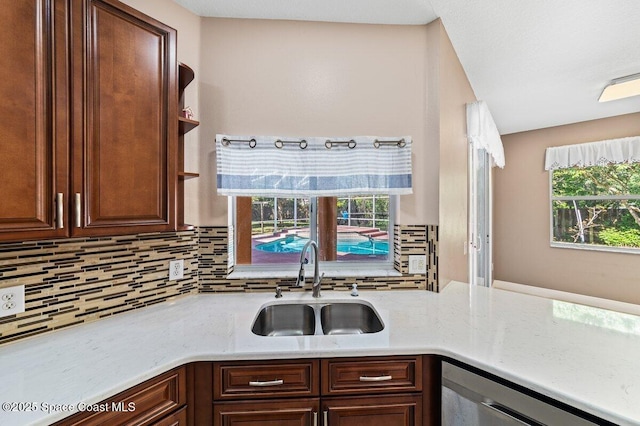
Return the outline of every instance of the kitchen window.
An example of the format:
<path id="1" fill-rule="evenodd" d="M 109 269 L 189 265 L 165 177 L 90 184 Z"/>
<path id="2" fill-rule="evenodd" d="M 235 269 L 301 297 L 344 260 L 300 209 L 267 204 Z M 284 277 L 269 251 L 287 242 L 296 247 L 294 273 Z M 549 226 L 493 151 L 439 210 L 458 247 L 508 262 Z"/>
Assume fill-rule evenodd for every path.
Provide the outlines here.
<path id="1" fill-rule="evenodd" d="M 230 226 L 229 262 L 235 276 L 247 277 L 257 273 L 264 277 L 282 277 L 295 276 L 301 260 L 302 249 L 309 240 L 315 241 L 319 249 L 319 260 L 328 276 L 370 276 L 397 275 L 393 263 L 393 232 L 398 196 L 412 193 L 411 136 L 393 137 L 358 136 L 352 137 L 316 137 L 240 136 L 216 135 L 217 194 L 229 196 Z"/>
<path id="2" fill-rule="evenodd" d="M 235 220 L 233 224 L 233 258 L 234 272 L 279 271 L 296 272 L 299 265 L 302 248 L 309 239 L 316 241 L 319 247 L 319 259 L 323 264 L 323 269 L 353 271 L 393 270 L 393 229 L 397 197 L 386 195 L 351 195 L 342 197 L 231 197 Z M 311 262 L 310 250 L 305 257 Z"/>
<path id="3" fill-rule="evenodd" d="M 612 147 L 607 143 L 621 140 L 607 141 L 584 145 L 603 144 L 599 146 L 589 146 L 579 155 L 565 152 L 564 157 L 571 160 L 555 162 L 556 166 L 573 163 L 574 167 L 549 167 L 551 231 L 551 246 L 621 252 L 640 253 L 640 163 L 634 160 L 640 159 L 636 154 L 640 151 L 640 138 L 626 138 L 624 144 L 618 144 Z M 547 164 L 550 161 L 548 152 Z"/>

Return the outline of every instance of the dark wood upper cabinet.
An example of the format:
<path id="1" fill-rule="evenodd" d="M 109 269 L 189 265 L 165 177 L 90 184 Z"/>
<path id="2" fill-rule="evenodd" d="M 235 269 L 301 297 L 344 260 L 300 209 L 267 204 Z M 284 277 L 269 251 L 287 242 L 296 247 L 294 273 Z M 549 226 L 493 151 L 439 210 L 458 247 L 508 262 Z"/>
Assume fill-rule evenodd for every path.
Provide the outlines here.
<path id="1" fill-rule="evenodd" d="M 171 231 L 176 229 L 176 190 L 178 178 L 178 98 L 176 48 L 176 31 L 116 0 L 17 0 L 4 3 L 0 11 L 0 54 L 3 58 L 0 71 L 0 241 Z"/>
<path id="2" fill-rule="evenodd" d="M 176 45 L 176 31 L 169 27 L 115 0 L 71 0 L 72 98 L 73 102 L 72 121 L 72 200 L 73 212 L 72 235 L 108 235 L 138 232 L 155 232 L 175 230 L 175 189 L 178 128 L 176 118 L 178 113 Z"/>
<path id="3" fill-rule="evenodd" d="M 0 66 L 0 240 L 9 240 L 62 237 L 69 235 L 64 215 L 68 191 L 68 86 L 66 36 L 67 12 L 66 1 L 50 0 L 18 0 L 4 3 L 0 9 L 0 55 L 2 59 Z"/>

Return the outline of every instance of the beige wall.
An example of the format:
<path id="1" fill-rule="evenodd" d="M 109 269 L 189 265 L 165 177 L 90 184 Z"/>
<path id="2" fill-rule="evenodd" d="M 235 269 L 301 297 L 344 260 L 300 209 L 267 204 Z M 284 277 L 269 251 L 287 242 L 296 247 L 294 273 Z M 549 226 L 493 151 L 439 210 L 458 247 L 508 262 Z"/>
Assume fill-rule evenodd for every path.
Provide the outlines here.
<path id="1" fill-rule="evenodd" d="M 187 135 L 187 170 L 200 172 L 200 178 L 187 181 L 186 222 L 198 225 L 227 225 L 227 199 L 216 195 L 215 164 L 215 137 L 216 133 L 281 135 L 288 136 L 411 135 L 413 139 L 413 170 L 414 194 L 401 197 L 399 224 L 440 224 L 440 284 L 444 285 L 451 280 L 467 281 L 467 258 L 464 252 L 467 226 L 467 161 L 465 104 L 476 99 L 440 19 L 425 26 L 366 25 L 292 21 L 199 18 L 171 1 L 125 0 L 128 4 L 178 29 L 178 58 L 196 70 L 196 80 L 187 90 L 187 104 L 191 105 L 201 123 L 200 127 Z"/>
<path id="2" fill-rule="evenodd" d="M 195 73 L 195 78 L 185 91 L 185 106 L 190 106 L 194 112 L 196 119 L 200 119 L 199 94 L 200 64 L 200 34 L 201 18 L 170 0 L 120 0 L 124 3 L 168 25 L 177 30 L 177 60 L 192 68 Z M 185 135 L 185 170 L 191 172 L 199 172 L 199 154 L 200 148 L 199 127 L 195 129 Z M 185 223 L 197 224 L 198 220 L 199 201 L 197 179 L 185 180 Z"/>
<path id="3" fill-rule="evenodd" d="M 549 244 L 549 175 L 544 170 L 544 154 L 547 147 L 640 135 L 640 113 L 627 115 L 502 136 L 506 159 L 506 168 L 495 172 L 494 239 L 494 263 L 495 279 L 640 304 L 640 292 L 638 288 L 640 273 L 640 260 L 637 255 L 553 248 Z"/>
<path id="4" fill-rule="evenodd" d="M 440 20 L 437 20 L 429 26 L 437 26 L 438 33 L 439 95 L 439 131 L 440 145 L 439 160 L 440 164 L 439 181 L 439 280 L 441 288 L 452 280 L 468 282 L 468 258 L 466 253 L 468 212 L 467 206 L 468 196 L 467 176 L 468 172 L 466 125 L 466 103 L 475 102 L 476 98 L 463 68 Z"/>
<path id="5" fill-rule="evenodd" d="M 437 140 L 426 135 L 426 71 L 427 32 L 425 26 L 394 26 L 285 21 L 206 18 L 202 20 L 200 94 L 201 103 L 200 198 L 199 225 L 225 225 L 227 221 L 227 198 L 215 196 L 215 155 L 214 142 L 216 133 L 280 135 L 289 136 L 412 135 L 414 142 L 414 195 L 401 197 L 400 224 L 436 224 L 438 220 L 438 173 Z"/>

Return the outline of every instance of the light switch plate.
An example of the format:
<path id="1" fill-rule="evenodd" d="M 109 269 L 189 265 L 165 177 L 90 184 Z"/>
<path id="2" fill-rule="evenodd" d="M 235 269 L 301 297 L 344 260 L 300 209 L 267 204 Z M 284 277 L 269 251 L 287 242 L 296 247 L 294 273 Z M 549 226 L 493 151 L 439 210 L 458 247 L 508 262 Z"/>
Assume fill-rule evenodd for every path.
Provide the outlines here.
<path id="1" fill-rule="evenodd" d="M 0 288 L 0 318 L 25 312 L 25 289 L 24 285 L 10 287 Z"/>
<path id="2" fill-rule="evenodd" d="M 183 278 L 184 262 L 184 260 L 180 259 L 181 260 L 176 260 L 170 261 L 169 266 L 169 281 L 177 280 Z"/>
<path id="3" fill-rule="evenodd" d="M 426 264 L 426 255 L 409 255 L 409 274 L 426 274 L 427 265 Z"/>

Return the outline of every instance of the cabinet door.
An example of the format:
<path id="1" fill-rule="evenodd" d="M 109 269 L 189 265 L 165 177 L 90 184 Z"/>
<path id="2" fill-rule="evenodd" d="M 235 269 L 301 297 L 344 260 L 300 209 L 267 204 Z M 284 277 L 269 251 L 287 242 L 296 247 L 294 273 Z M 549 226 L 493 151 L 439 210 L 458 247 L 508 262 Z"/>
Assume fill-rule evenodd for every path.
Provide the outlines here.
<path id="1" fill-rule="evenodd" d="M 381 396 L 327 398 L 322 400 L 323 420 L 323 426 L 415 426 L 422 425 L 422 395 L 379 395 Z"/>
<path id="2" fill-rule="evenodd" d="M 186 407 L 168 416 L 157 422 L 153 423 L 153 426 L 188 426 L 187 417 Z"/>
<path id="3" fill-rule="evenodd" d="M 177 149 L 177 91 L 176 32 L 171 28 L 115 0 L 72 0 L 73 106 L 73 152 L 72 173 L 74 213 L 72 235 L 105 235 L 175 230 L 175 165 Z"/>
<path id="4" fill-rule="evenodd" d="M 94 405 L 92 410 L 83 411 L 60 421 L 53 426 L 94 426 L 111 425 L 148 426 L 152 424 L 165 426 L 172 425 L 186 425 L 186 411 L 184 407 L 187 401 L 186 367 L 183 366 L 158 376 L 108 399 Z"/>
<path id="5" fill-rule="evenodd" d="M 263 425 L 294 426 L 312 426 L 319 425 L 318 411 L 319 407 L 319 398 L 311 399 L 295 399 L 285 400 L 279 399 L 247 402 L 219 403 L 214 403 L 214 426 L 258 426 Z"/>
<path id="6" fill-rule="evenodd" d="M 66 0 L 16 0 L 3 3 L 0 9 L 0 55 L 3 59 L 0 63 L 0 179 L 0 240 L 36 239 L 66 236 L 68 229 L 64 226 L 66 196 L 68 189 L 68 128 L 67 61 L 65 40 L 66 34 Z"/>

